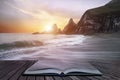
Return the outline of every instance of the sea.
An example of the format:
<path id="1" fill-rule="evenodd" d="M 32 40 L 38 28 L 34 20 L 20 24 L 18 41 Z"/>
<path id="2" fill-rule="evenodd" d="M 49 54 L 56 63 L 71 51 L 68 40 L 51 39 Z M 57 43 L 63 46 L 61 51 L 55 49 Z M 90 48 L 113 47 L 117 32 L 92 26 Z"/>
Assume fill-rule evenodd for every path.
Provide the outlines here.
<path id="1" fill-rule="evenodd" d="M 0 36 L 0 60 L 51 60 L 68 61 L 68 62 L 82 59 L 87 60 L 113 60 L 120 59 L 120 33 L 112 33 L 107 34 L 101 33 L 103 34 L 87 35 L 64 35 L 44 34 L 40 34 L 32 35 L 34 34 L 12 33 L 1 33 Z"/>

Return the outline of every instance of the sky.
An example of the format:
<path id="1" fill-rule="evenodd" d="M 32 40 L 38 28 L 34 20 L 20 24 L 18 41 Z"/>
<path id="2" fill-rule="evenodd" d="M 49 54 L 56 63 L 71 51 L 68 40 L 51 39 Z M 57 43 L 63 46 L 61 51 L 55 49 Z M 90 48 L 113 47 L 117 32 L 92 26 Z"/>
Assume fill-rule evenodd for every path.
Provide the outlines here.
<path id="1" fill-rule="evenodd" d="M 53 25 L 53 24 L 57 24 L 58 27 L 62 29 L 64 28 L 64 27 L 67 23 L 70 18 L 73 18 L 76 23 L 78 22 L 85 11 L 89 9 L 105 5 L 107 3 L 112 0 L 0 0 L 0 32 L 34 32 L 45 31 L 45 29 Z"/>

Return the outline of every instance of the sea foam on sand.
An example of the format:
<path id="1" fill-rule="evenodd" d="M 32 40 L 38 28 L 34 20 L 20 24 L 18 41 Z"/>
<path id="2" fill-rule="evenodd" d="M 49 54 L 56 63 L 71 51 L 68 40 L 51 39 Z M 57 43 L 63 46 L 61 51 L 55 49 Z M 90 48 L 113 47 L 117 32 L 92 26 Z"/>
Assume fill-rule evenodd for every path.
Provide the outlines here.
<path id="1" fill-rule="evenodd" d="M 23 34 L 0 34 L 0 45 L 9 43 L 9 45 L 17 41 L 19 42 L 24 41 L 36 41 L 42 42 L 43 45 L 32 46 L 26 47 L 22 46 L 20 47 L 16 47 L 10 46 L 14 48 L 8 49 L 4 49 L 0 48 L 0 60 L 45 60 L 52 60 L 69 61 L 75 61 L 81 59 L 86 59 L 84 60 L 91 59 L 119 59 L 120 57 L 120 53 L 119 55 L 120 49 L 120 39 L 119 35 L 115 34 L 105 34 L 89 36 L 77 35 L 49 35 L 45 34 L 41 35 Z"/>

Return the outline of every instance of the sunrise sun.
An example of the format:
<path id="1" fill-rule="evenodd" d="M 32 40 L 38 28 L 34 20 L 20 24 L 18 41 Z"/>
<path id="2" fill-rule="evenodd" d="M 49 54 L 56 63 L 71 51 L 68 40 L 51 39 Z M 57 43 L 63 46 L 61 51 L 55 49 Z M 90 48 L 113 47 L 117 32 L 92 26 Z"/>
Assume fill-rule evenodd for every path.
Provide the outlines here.
<path id="1" fill-rule="evenodd" d="M 46 33 L 47 32 L 51 32 L 53 29 L 51 25 L 47 25 L 45 28 Z"/>

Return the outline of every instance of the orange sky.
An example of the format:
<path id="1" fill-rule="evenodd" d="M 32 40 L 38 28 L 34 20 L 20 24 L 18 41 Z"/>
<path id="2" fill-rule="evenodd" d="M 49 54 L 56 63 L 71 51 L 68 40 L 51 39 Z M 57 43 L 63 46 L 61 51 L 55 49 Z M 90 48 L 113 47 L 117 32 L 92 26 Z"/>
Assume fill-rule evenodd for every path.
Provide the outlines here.
<path id="1" fill-rule="evenodd" d="M 73 18 L 76 23 L 79 21 L 84 12 L 88 9 L 104 5 L 105 4 L 111 0 L 0 0 L 0 32 L 30 32 L 28 33 L 37 32 L 41 32 L 46 30 L 47 28 L 52 26 L 53 24 L 57 24 L 58 27 L 62 29 L 64 28 L 64 27 L 67 23 L 70 18 Z M 88 3 L 92 3 L 88 5 Z"/>
<path id="2" fill-rule="evenodd" d="M 49 19 L 51 18 L 48 18 L 48 20 L 46 15 L 46 20 L 44 21 L 42 21 L 42 23 L 36 20 L 26 20 L 25 22 L 25 20 L 18 22 L 15 21 L 3 22 L 0 24 L 0 32 L 16 32 L 14 33 L 19 32 L 17 33 L 22 32 L 28 33 L 35 32 L 41 32 L 45 31 L 48 27 L 50 27 L 54 24 L 56 23 L 59 29 L 60 27 L 61 31 L 67 23 L 69 19 L 61 18 L 59 17 L 49 16 L 54 18 Z M 77 20 L 76 21 L 77 23 Z"/>

